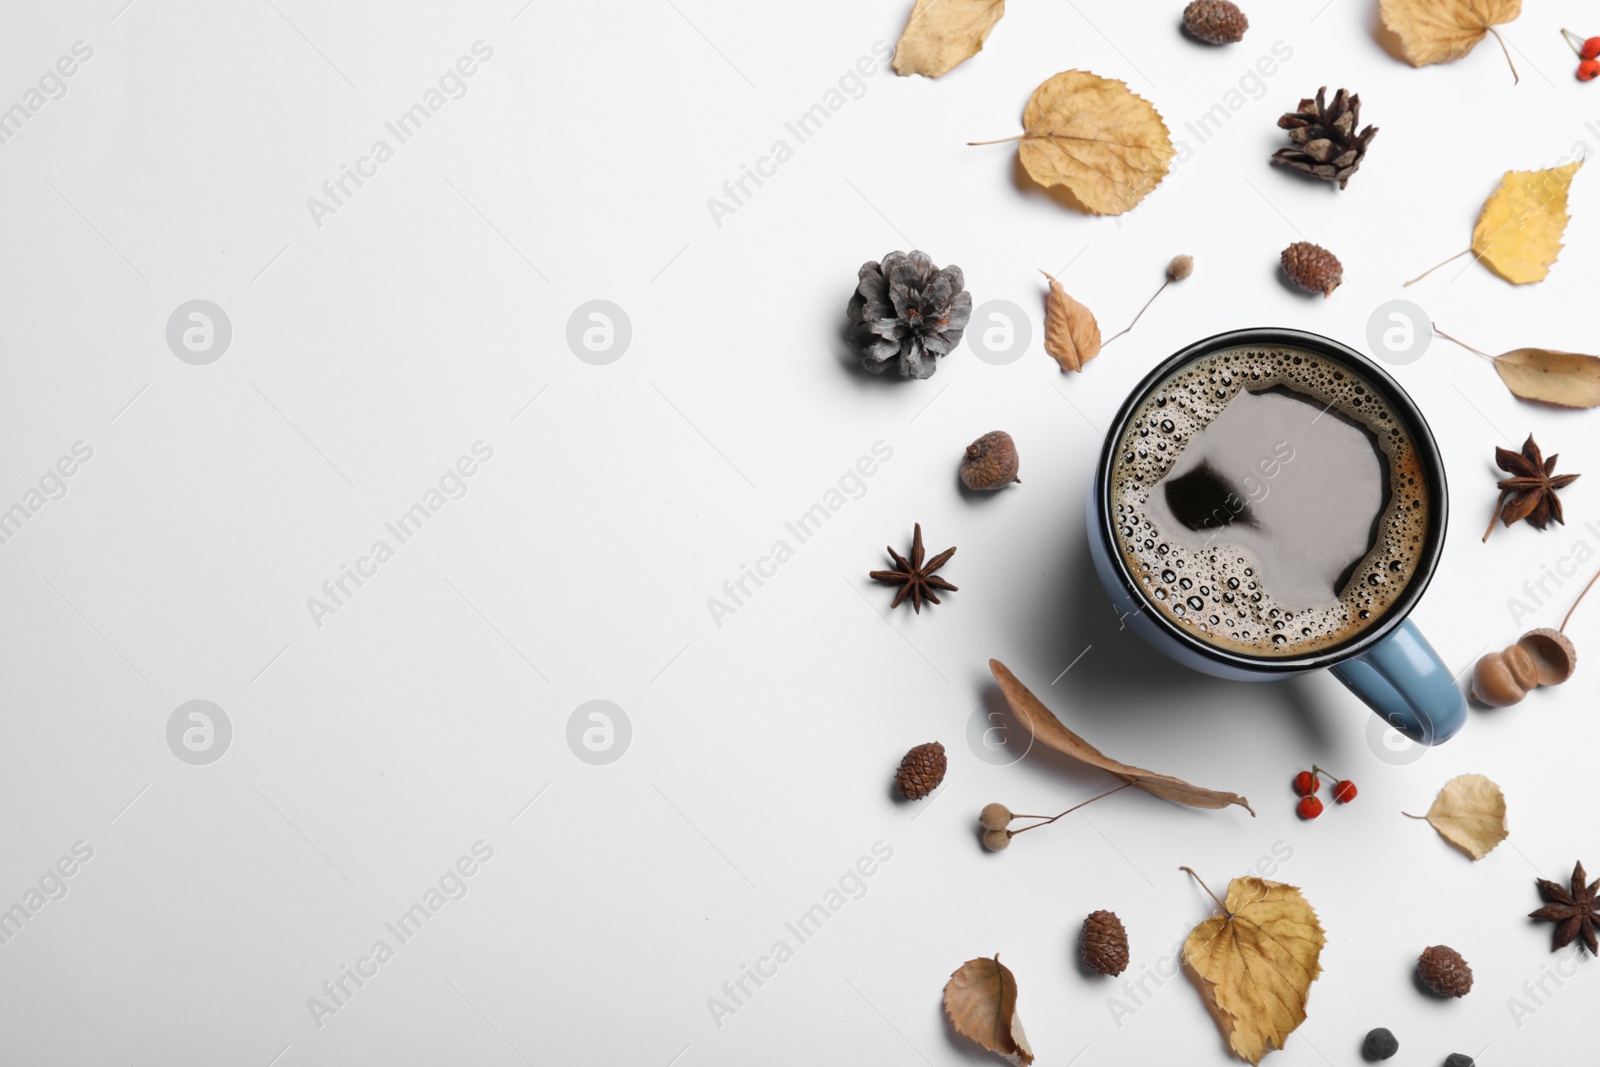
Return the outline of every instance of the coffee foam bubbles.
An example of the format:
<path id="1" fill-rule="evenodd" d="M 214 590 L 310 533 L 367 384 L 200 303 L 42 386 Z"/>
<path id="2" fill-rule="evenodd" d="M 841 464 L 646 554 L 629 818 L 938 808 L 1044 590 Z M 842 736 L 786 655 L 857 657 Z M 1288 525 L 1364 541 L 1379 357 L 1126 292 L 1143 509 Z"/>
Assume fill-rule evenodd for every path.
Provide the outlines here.
<path id="1" fill-rule="evenodd" d="M 1118 549 L 1147 601 L 1170 620 L 1207 643 L 1238 654 L 1274 659 L 1304 656 L 1345 642 L 1379 622 L 1409 585 L 1426 542 L 1430 518 L 1429 493 L 1418 454 L 1402 417 L 1368 381 L 1342 366 L 1296 349 L 1239 347 L 1212 353 L 1185 365 L 1151 391 L 1128 420 L 1111 467 L 1111 501 Z M 1260 393 L 1277 388 L 1313 401 L 1369 432 L 1383 464 L 1388 498 L 1376 521 L 1374 541 L 1337 594 L 1311 606 L 1275 597 L 1258 558 L 1225 523 L 1203 533 L 1172 525 L 1171 513 L 1155 492 L 1198 432 L 1211 424 L 1240 392 Z M 1291 461 L 1272 476 L 1291 479 L 1297 474 Z M 1241 481 L 1253 472 L 1224 472 Z"/>

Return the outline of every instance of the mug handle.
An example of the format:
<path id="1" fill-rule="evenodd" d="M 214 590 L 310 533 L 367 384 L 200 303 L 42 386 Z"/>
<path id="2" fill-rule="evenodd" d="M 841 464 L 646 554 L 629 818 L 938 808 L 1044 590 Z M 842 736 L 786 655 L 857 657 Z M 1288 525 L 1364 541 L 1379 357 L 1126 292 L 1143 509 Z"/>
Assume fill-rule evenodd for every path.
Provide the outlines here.
<path id="1" fill-rule="evenodd" d="M 1457 733 L 1467 720 L 1467 705 L 1450 671 L 1418 628 L 1408 619 L 1369 650 L 1331 667 L 1333 674 L 1392 727 L 1414 741 L 1427 745 L 1441 744 Z"/>

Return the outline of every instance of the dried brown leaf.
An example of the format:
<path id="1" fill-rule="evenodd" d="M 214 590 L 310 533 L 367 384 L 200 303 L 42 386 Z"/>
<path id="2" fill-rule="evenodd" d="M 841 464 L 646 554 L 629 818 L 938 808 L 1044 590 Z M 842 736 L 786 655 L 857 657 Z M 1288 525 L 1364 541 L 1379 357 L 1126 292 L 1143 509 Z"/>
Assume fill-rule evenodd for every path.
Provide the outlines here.
<path id="1" fill-rule="evenodd" d="M 944 990 L 944 1008 L 955 1030 L 988 1050 L 999 1054 L 1018 1067 L 1026 1067 L 1035 1059 L 1016 1013 L 1017 984 L 1011 971 L 1000 963 L 997 955 L 992 959 L 981 958 L 969 960 L 953 973 Z"/>
<path id="2" fill-rule="evenodd" d="M 917 0 L 896 48 L 893 63 L 896 73 L 902 75 L 919 74 L 936 78 L 946 73 L 982 49 L 985 39 L 1004 13 L 1004 0 Z"/>
<path id="3" fill-rule="evenodd" d="M 1184 961 L 1200 978 L 1202 995 L 1207 999 L 1235 1054 L 1256 1065 L 1268 1052 L 1283 1048 L 1286 1037 L 1304 1021 L 1310 984 L 1321 974 L 1320 953 L 1326 940 L 1316 914 L 1297 887 L 1249 876 L 1232 879 L 1222 913 L 1196 926 L 1184 945 Z"/>
<path id="4" fill-rule="evenodd" d="M 1492 31 L 1491 26 L 1512 22 L 1520 15 L 1522 0 L 1381 0 L 1380 8 L 1383 24 L 1400 38 L 1405 57 L 1413 66 L 1450 62 L 1464 57 Z"/>
<path id="5" fill-rule="evenodd" d="M 1572 408 L 1589 408 L 1600 406 L 1600 358 L 1590 355 L 1535 348 L 1519 348 L 1494 358 L 1494 367 L 1505 384 L 1518 398 Z"/>
<path id="6" fill-rule="evenodd" d="M 1480 860 L 1510 835 L 1506 827 L 1506 800 L 1498 785 L 1483 775 L 1470 773 L 1454 777 L 1442 788 L 1425 817 L 1442 837 L 1475 860 Z"/>
<path id="7" fill-rule="evenodd" d="M 1238 805 L 1255 815 L 1246 798 L 1230 792 L 1218 791 L 1196 786 L 1181 779 L 1129 765 L 1107 756 L 1070 730 L 999 661 L 990 659 L 991 670 L 1013 713 L 1038 741 L 1055 750 L 1108 772 L 1131 785 L 1168 801 L 1197 808 L 1220 809 L 1230 805 Z"/>
<path id="8" fill-rule="evenodd" d="M 1087 71 L 1069 70 L 1050 77 L 1035 90 L 1025 108 L 1019 158 L 1031 177 L 1044 186 L 1064 185 L 1090 213 L 1116 215 L 1132 209 L 1163 180 L 1175 154 L 1167 128 L 1153 106 L 1118 80 L 1103 78 Z"/>
<path id="9" fill-rule="evenodd" d="M 1041 270 L 1050 283 L 1046 304 L 1045 350 L 1059 363 L 1062 372 L 1081 371 L 1084 365 L 1099 353 L 1101 346 L 1101 335 L 1096 318 L 1088 308 L 1069 295 L 1054 277 Z"/>

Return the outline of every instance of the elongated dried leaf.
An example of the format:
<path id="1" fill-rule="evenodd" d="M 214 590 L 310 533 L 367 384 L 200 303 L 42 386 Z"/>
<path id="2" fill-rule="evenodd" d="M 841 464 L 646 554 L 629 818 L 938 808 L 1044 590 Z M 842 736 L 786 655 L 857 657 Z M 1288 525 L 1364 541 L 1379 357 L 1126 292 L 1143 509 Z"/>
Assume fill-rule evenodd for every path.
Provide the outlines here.
<path id="1" fill-rule="evenodd" d="M 1442 788 L 1425 818 L 1446 840 L 1475 860 L 1480 860 L 1510 835 L 1506 827 L 1506 802 L 1500 787 L 1484 775 L 1469 773 L 1453 778 Z"/>
<path id="2" fill-rule="evenodd" d="M 1175 152 L 1166 126 L 1152 105 L 1119 81 L 1083 71 L 1071 70 L 1054 75 L 1036 89 L 1025 107 L 1019 157 L 1031 177 L 1044 186 L 1064 185 L 1088 211 L 1097 214 L 1120 214 L 1133 208 L 1164 178 Z"/>
<path id="3" fill-rule="evenodd" d="M 1450 62 L 1464 57 L 1491 32 L 1489 27 L 1514 21 L 1521 14 L 1521 0 L 1381 0 L 1381 14 L 1384 25 L 1400 38 L 1407 61 L 1416 66 Z"/>
<path id="4" fill-rule="evenodd" d="M 1248 876 L 1232 879 L 1226 896 L 1225 914 L 1213 916 L 1195 927 L 1184 945 L 1184 961 L 1202 979 L 1201 986 L 1235 1054 L 1252 1064 L 1258 1064 L 1266 1053 L 1283 1048 L 1286 1037 L 1304 1021 L 1310 984 L 1321 974 L 1319 958 L 1326 939 L 1315 912 L 1296 887 Z"/>
<path id="5" fill-rule="evenodd" d="M 1489 268 L 1511 283 L 1524 284 L 1543 280 L 1560 253 L 1565 227 L 1569 220 L 1567 201 L 1572 179 L 1582 165 L 1582 160 L 1538 171 L 1506 171 L 1499 188 L 1486 200 L 1473 233 L 1472 250 Z"/>
<path id="6" fill-rule="evenodd" d="M 1004 13 L 1004 0 L 917 0 L 896 48 L 893 65 L 899 75 L 921 74 L 930 77 L 939 77 L 980 51 L 987 36 Z"/>
<path id="7" fill-rule="evenodd" d="M 1080 371 L 1085 364 L 1099 353 L 1101 346 L 1101 335 L 1096 318 L 1088 308 L 1069 295 L 1053 276 L 1041 271 L 1049 281 L 1049 291 L 1046 301 L 1045 349 L 1058 363 L 1063 372 Z"/>
<path id="8" fill-rule="evenodd" d="M 1245 798 L 1236 794 L 1199 787 L 1175 777 L 1128 765 L 1105 755 L 1069 729 L 999 661 L 990 659 L 991 670 L 1013 713 L 1040 743 L 1076 759 L 1106 771 L 1135 787 L 1166 800 L 1196 808 L 1217 809 L 1236 804 L 1255 814 Z"/>
<path id="9" fill-rule="evenodd" d="M 944 1008 L 956 1031 L 1021 1067 L 1033 1063 L 1034 1057 L 1016 1013 L 1017 985 L 1012 972 L 999 962 L 997 954 L 993 959 L 982 958 L 969 960 L 953 973 L 944 990 Z"/>
<path id="10" fill-rule="evenodd" d="M 1496 357 L 1493 364 L 1504 383 L 1519 398 L 1573 408 L 1589 408 L 1600 406 L 1600 360 L 1597 356 L 1535 348 L 1520 348 Z"/>

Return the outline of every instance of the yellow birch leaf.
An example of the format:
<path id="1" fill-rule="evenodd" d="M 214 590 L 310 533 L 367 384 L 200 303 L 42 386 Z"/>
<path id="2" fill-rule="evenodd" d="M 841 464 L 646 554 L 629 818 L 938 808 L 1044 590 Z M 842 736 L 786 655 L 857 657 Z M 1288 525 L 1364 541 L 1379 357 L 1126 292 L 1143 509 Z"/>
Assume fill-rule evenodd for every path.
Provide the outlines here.
<path id="1" fill-rule="evenodd" d="M 1084 365 L 1099 353 L 1101 346 L 1101 335 L 1096 318 L 1088 308 L 1069 295 L 1053 276 L 1041 271 L 1049 281 L 1049 291 L 1046 301 L 1045 349 L 1058 363 L 1063 372 L 1081 371 Z"/>
<path id="2" fill-rule="evenodd" d="M 1011 971 L 1000 962 L 997 954 L 993 959 L 979 958 L 968 961 L 953 973 L 944 990 L 944 1008 L 955 1030 L 990 1051 L 999 1054 L 1018 1067 L 1026 1067 L 1035 1059 L 1016 1013 L 1017 985 Z"/>
<path id="3" fill-rule="evenodd" d="M 1500 185 L 1485 203 L 1472 235 L 1472 251 L 1493 271 L 1516 285 L 1544 280 L 1560 252 L 1564 230 L 1569 219 L 1567 202 L 1571 181 L 1582 164 L 1582 160 L 1538 171 L 1507 171 Z"/>
<path id="4" fill-rule="evenodd" d="M 1506 827 L 1506 804 L 1504 794 L 1498 785 L 1483 775 L 1468 773 L 1451 779 L 1440 791 L 1425 818 L 1445 840 L 1476 860 L 1480 860 L 1510 835 Z"/>
<path id="5" fill-rule="evenodd" d="M 896 73 L 901 75 L 920 74 L 933 78 L 943 75 L 981 50 L 985 39 L 1004 13 L 1004 0 L 917 0 L 896 48 L 893 63 Z"/>
<path id="6" fill-rule="evenodd" d="M 1405 57 L 1414 67 L 1454 61 L 1465 56 L 1490 33 L 1499 34 L 1491 27 L 1513 21 L 1520 15 L 1522 0 L 1381 0 L 1380 8 L 1383 24 L 1400 38 Z"/>
<path id="7" fill-rule="evenodd" d="M 1164 179 L 1175 154 L 1167 128 L 1155 108 L 1121 81 L 1071 69 L 1050 77 L 1035 90 L 1025 108 L 1018 156 L 1032 179 L 1044 186 L 1063 185 L 1090 213 L 1118 215 L 1133 208 Z"/>
<path id="8" fill-rule="evenodd" d="M 1266 1053 L 1283 1048 L 1286 1037 L 1305 1021 L 1309 986 L 1321 973 L 1319 958 L 1326 939 L 1315 912 L 1297 887 L 1249 876 L 1232 879 L 1221 913 L 1196 926 L 1184 945 L 1184 962 L 1201 978 L 1200 987 L 1234 1053 L 1251 1064 L 1258 1064 Z"/>

